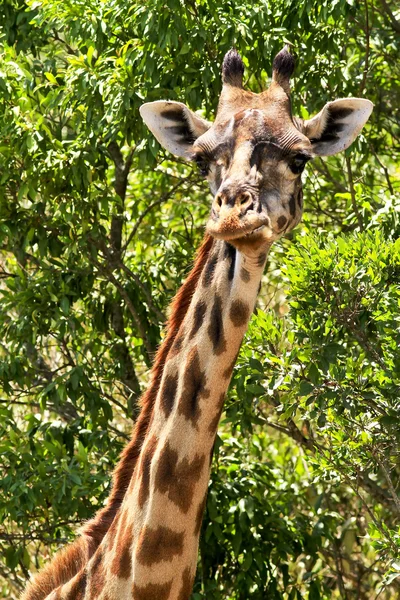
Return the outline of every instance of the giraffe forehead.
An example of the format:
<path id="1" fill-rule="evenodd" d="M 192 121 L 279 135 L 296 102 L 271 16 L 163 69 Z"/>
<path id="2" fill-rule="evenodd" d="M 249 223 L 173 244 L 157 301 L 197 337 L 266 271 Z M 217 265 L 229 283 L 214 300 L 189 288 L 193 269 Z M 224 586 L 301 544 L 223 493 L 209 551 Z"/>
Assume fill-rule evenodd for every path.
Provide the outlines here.
<path id="1" fill-rule="evenodd" d="M 309 150 L 310 142 L 296 127 L 291 119 L 286 115 L 279 116 L 273 109 L 243 108 L 224 121 L 217 120 L 212 129 L 212 133 L 208 132 L 199 138 L 195 144 L 195 150 L 201 151 L 205 150 L 210 158 L 226 155 L 235 156 L 239 153 L 244 157 L 246 154 L 250 157 L 254 147 L 261 143 L 271 143 L 285 151 L 294 148 L 298 150 Z"/>
<path id="2" fill-rule="evenodd" d="M 261 110 L 256 108 L 243 110 L 234 115 L 234 133 L 236 141 L 236 147 L 247 140 L 254 146 L 259 143 L 266 142 L 272 142 L 283 148 L 290 147 L 296 145 L 309 146 L 309 141 L 295 126 L 291 118 L 286 114 L 280 114 L 280 110 L 275 110 L 273 106 L 267 110 Z"/>
<path id="3" fill-rule="evenodd" d="M 258 138 L 273 135 L 274 127 L 270 125 L 272 124 L 263 110 L 254 108 L 248 108 L 239 111 L 232 116 L 229 120 L 217 126 L 217 132 L 222 140 L 226 142 L 230 139 L 234 139 L 236 143 L 248 140 L 255 140 Z"/>

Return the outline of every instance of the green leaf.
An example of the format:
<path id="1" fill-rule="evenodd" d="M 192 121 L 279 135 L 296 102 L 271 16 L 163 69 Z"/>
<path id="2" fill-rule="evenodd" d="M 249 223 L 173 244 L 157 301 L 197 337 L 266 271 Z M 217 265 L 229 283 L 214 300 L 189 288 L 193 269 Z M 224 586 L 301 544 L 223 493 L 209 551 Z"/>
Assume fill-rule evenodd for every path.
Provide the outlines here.
<path id="1" fill-rule="evenodd" d="M 68 315 L 70 306 L 68 298 L 65 296 L 63 296 L 60 301 L 60 305 L 62 310 L 65 315 Z"/>
<path id="2" fill-rule="evenodd" d="M 244 555 L 244 559 L 242 564 L 241 567 L 244 572 L 248 571 L 251 566 L 253 559 L 251 550 L 246 550 L 245 554 Z"/>
<path id="3" fill-rule="evenodd" d="M 94 46 L 90 46 L 88 49 L 87 54 L 87 60 L 89 65 L 92 66 L 92 58 L 95 51 L 95 47 Z"/>
<path id="4" fill-rule="evenodd" d="M 311 581 L 310 585 L 309 594 L 309 600 L 320 600 L 321 596 L 320 597 L 320 592 L 318 583 L 315 581 Z"/>
<path id="5" fill-rule="evenodd" d="M 58 83 L 56 77 L 50 72 L 44 72 L 44 74 L 48 81 L 54 84 L 54 85 L 58 85 Z"/>
<path id="6" fill-rule="evenodd" d="M 302 396 L 306 396 L 313 392 L 314 388 L 314 385 L 307 381 L 303 380 L 300 382 L 299 391 L 299 395 Z"/>

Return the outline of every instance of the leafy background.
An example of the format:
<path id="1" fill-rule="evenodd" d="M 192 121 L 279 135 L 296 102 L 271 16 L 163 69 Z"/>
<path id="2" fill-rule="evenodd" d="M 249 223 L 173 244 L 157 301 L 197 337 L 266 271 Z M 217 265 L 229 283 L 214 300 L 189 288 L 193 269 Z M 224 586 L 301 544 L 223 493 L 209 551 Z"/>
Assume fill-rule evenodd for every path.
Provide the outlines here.
<path id="1" fill-rule="evenodd" d="M 399 402 L 400 366 L 400 172 L 398 160 L 400 145 L 400 10 L 392 0 L 229 0 L 131 0 L 0 0 L 0 589 L 3 598 L 17 599 L 28 577 L 76 534 L 77 526 L 96 512 L 108 495 L 111 471 L 130 432 L 173 294 L 188 273 L 196 246 L 200 245 L 211 197 L 195 169 L 162 152 L 139 118 L 138 108 L 144 100 L 177 99 L 212 119 L 220 89 L 220 67 L 224 53 L 234 44 L 244 57 L 246 84 L 259 92 L 270 77 L 272 58 L 287 40 L 299 59 L 293 82 L 293 109 L 304 118 L 319 111 L 327 100 L 349 96 L 367 97 L 376 104 L 364 133 L 344 155 L 314 161 L 305 175 L 305 213 L 302 226 L 273 247 L 262 292 L 237 364 L 220 427 L 201 542 L 193 600 L 302 599 L 386 600 L 400 597 Z"/>

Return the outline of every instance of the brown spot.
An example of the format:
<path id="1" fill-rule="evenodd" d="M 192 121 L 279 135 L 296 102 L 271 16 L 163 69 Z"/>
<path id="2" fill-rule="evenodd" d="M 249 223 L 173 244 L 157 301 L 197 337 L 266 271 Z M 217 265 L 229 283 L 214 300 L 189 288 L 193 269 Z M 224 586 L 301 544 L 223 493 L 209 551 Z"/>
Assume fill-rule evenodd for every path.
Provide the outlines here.
<path id="1" fill-rule="evenodd" d="M 200 328 L 204 321 L 204 317 L 207 309 L 207 304 L 203 301 L 199 301 L 196 305 L 194 311 L 194 316 L 192 328 L 188 337 L 192 338 L 197 332 Z"/>
<path id="2" fill-rule="evenodd" d="M 237 299 L 232 304 L 230 308 L 230 318 L 236 328 L 245 325 L 250 315 L 250 311 L 248 305 L 241 300 Z"/>
<path id="3" fill-rule="evenodd" d="M 279 229 L 281 230 L 286 224 L 287 222 L 287 218 L 283 215 L 281 215 L 277 220 L 277 224 Z"/>
<path id="4" fill-rule="evenodd" d="M 167 442 L 160 455 L 155 481 L 155 487 L 160 493 L 167 494 L 168 498 L 177 505 L 182 512 L 187 513 L 191 506 L 195 487 L 203 469 L 205 461 L 205 456 L 196 455 L 191 462 L 186 458 L 178 462 L 178 454 Z"/>
<path id="5" fill-rule="evenodd" d="M 195 521 L 195 527 L 194 534 L 196 538 L 200 533 L 201 528 L 203 520 L 204 513 L 206 505 L 207 499 L 208 489 L 203 499 L 198 508 Z"/>
<path id="6" fill-rule="evenodd" d="M 241 267 L 240 276 L 243 282 L 247 283 L 249 282 L 251 277 L 250 273 L 244 266 Z"/>
<path id="7" fill-rule="evenodd" d="M 182 331 L 179 331 L 172 345 L 168 354 L 168 358 L 172 358 L 178 354 L 181 350 L 183 343 L 185 335 L 183 328 L 182 327 Z"/>
<path id="8" fill-rule="evenodd" d="M 104 560 L 104 554 L 103 549 L 100 545 L 89 564 L 89 600 L 96 600 L 101 594 L 104 588 L 106 575 L 105 573 Z"/>
<path id="9" fill-rule="evenodd" d="M 226 350 L 226 341 L 224 335 L 223 321 L 222 314 L 222 301 L 221 297 L 217 294 L 214 301 L 210 316 L 210 323 L 208 329 L 208 334 L 212 343 L 213 347 L 214 353 L 218 356 Z"/>
<path id="10" fill-rule="evenodd" d="M 68 597 L 74 600 L 82 600 L 84 599 L 87 583 L 87 575 L 86 570 L 83 570 L 74 577 L 72 581 L 72 585 L 70 585 L 68 593 Z"/>
<path id="11" fill-rule="evenodd" d="M 146 526 L 141 531 L 139 537 L 138 546 L 136 554 L 136 559 L 143 565 L 150 566 L 163 561 L 172 561 L 174 557 L 182 554 L 184 545 L 184 532 L 176 532 L 167 527 L 159 526 L 156 530 Z"/>
<path id="12" fill-rule="evenodd" d="M 163 411 L 167 419 L 171 413 L 174 403 L 177 390 L 178 382 L 178 373 L 168 374 L 165 376 L 160 394 L 160 404 Z"/>
<path id="13" fill-rule="evenodd" d="M 210 434 L 216 435 L 215 434 L 217 430 L 220 418 L 222 413 L 225 397 L 225 393 L 221 393 L 218 403 L 218 408 L 214 417 L 211 421 L 208 429 Z"/>
<path id="14" fill-rule="evenodd" d="M 193 425 L 196 426 L 200 415 L 199 399 L 202 396 L 207 399 L 211 393 L 205 388 L 206 378 L 200 366 L 200 360 L 196 345 L 189 353 L 186 365 L 183 381 L 183 387 L 178 406 L 179 414 L 184 415 L 187 419 L 191 420 Z"/>
<path id="15" fill-rule="evenodd" d="M 144 508 L 143 507 L 149 495 L 151 462 L 157 447 L 158 439 L 154 434 L 146 444 L 144 448 L 140 465 L 141 476 L 141 480 L 140 485 L 138 496 L 138 501 L 140 508 Z"/>
<path id="16" fill-rule="evenodd" d="M 90 568 L 89 572 L 91 576 L 98 572 L 102 565 L 103 560 L 104 556 L 103 549 L 100 545 L 90 561 Z"/>
<path id="17" fill-rule="evenodd" d="M 222 376 L 223 374 L 224 379 L 230 379 L 232 374 L 232 372 L 236 363 L 238 356 L 239 353 L 237 353 L 233 359 L 230 365 L 224 370 Z"/>
<path id="18" fill-rule="evenodd" d="M 228 276 L 228 280 L 231 281 L 233 280 L 236 260 L 236 249 L 230 244 L 226 242 L 225 241 L 224 253 L 229 262 Z"/>
<path id="19" fill-rule="evenodd" d="M 263 266 L 266 260 L 267 256 L 268 255 L 264 252 L 263 252 L 259 254 L 257 262 L 257 265 L 261 267 L 262 266 Z"/>
<path id="20" fill-rule="evenodd" d="M 177 600 L 189 600 L 193 587 L 194 580 L 194 576 L 190 568 L 186 568 L 182 575 L 182 586 L 178 596 Z"/>
<path id="21" fill-rule="evenodd" d="M 207 287 L 210 285 L 213 279 L 214 274 L 216 265 L 218 260 L 218 255 L 216 254 L 210 256 L 205 266 L 202 281 L 204 286 Z"/>
<path id="22" fill-rule="evenodd" d="M 121 514 L 121 522 L 119 527 L 118 536 L 114 548 L 115 552 L 111 566 L 111 572 L 118 577 L 123 579 L 127 579 L 131 576 L 132 558 L 132 547 L 133 537 L 132 524 L 128 522 L 126 510 Z"/>
<path id="23" fill-rule="evenodd" d="M 139 586 L 134 583 L 132 589 L 133 600 L 168 600 L 172 586 L 173 580 L 164 584 L 148 584 L 144 586 Z"/>
<path id="24" fill-rule="evenodd" d="M 294 217 L 296 208 L 296 203 L 294 194 L 291 194 L 289 202 L 289 208 L 290 214 L 293 218 Z"/>

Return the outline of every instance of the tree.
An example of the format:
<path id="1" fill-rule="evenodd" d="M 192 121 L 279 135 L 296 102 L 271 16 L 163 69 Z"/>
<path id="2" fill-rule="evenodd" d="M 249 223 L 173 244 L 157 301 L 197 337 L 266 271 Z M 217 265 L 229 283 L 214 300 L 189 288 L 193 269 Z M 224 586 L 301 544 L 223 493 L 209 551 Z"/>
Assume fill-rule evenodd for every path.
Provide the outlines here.
<path id="1" fill-rule="evenodd" d="M 170 300 L 189 269 L 211 203 L 208 191 L 196 169 L 164 154 L 138 117 L 141 102 L 165 98 L 183 101 L 212 118 L 220 88 L 219 70 L 224 53 L 234 44 L 246 61 L 248 86 L 259 92 L 271 71 L 271 60 L 287 39 L 298 56 L 293 99 L 294 112 L 304 117 L 319 111 L 326 101 L 344 96 L 367 96 L 376 106 L 366 134 L 342 156 L 316 160 L 306 173 L 304 221 L 292 237 L 274 245 L 258 307 L 240 355 L 221 424 L 203 530 L 194 599 L 260 599 L 397 598 L 399 591 L 399 424 L 400 345 L 399 144 L 399 15 L 394 2 L 379 0 L 292 1 L 192 2 L 172 0 L 125 3 L 117 1 L 2 0 L 0 28 L 0 416 L 1 480 L 0 573 L 3 596 L 16 599 L 28 576 L 74 535 L 78 524 L 91 516 L 107 497 L 111 471 L 135 418 Z"/>

